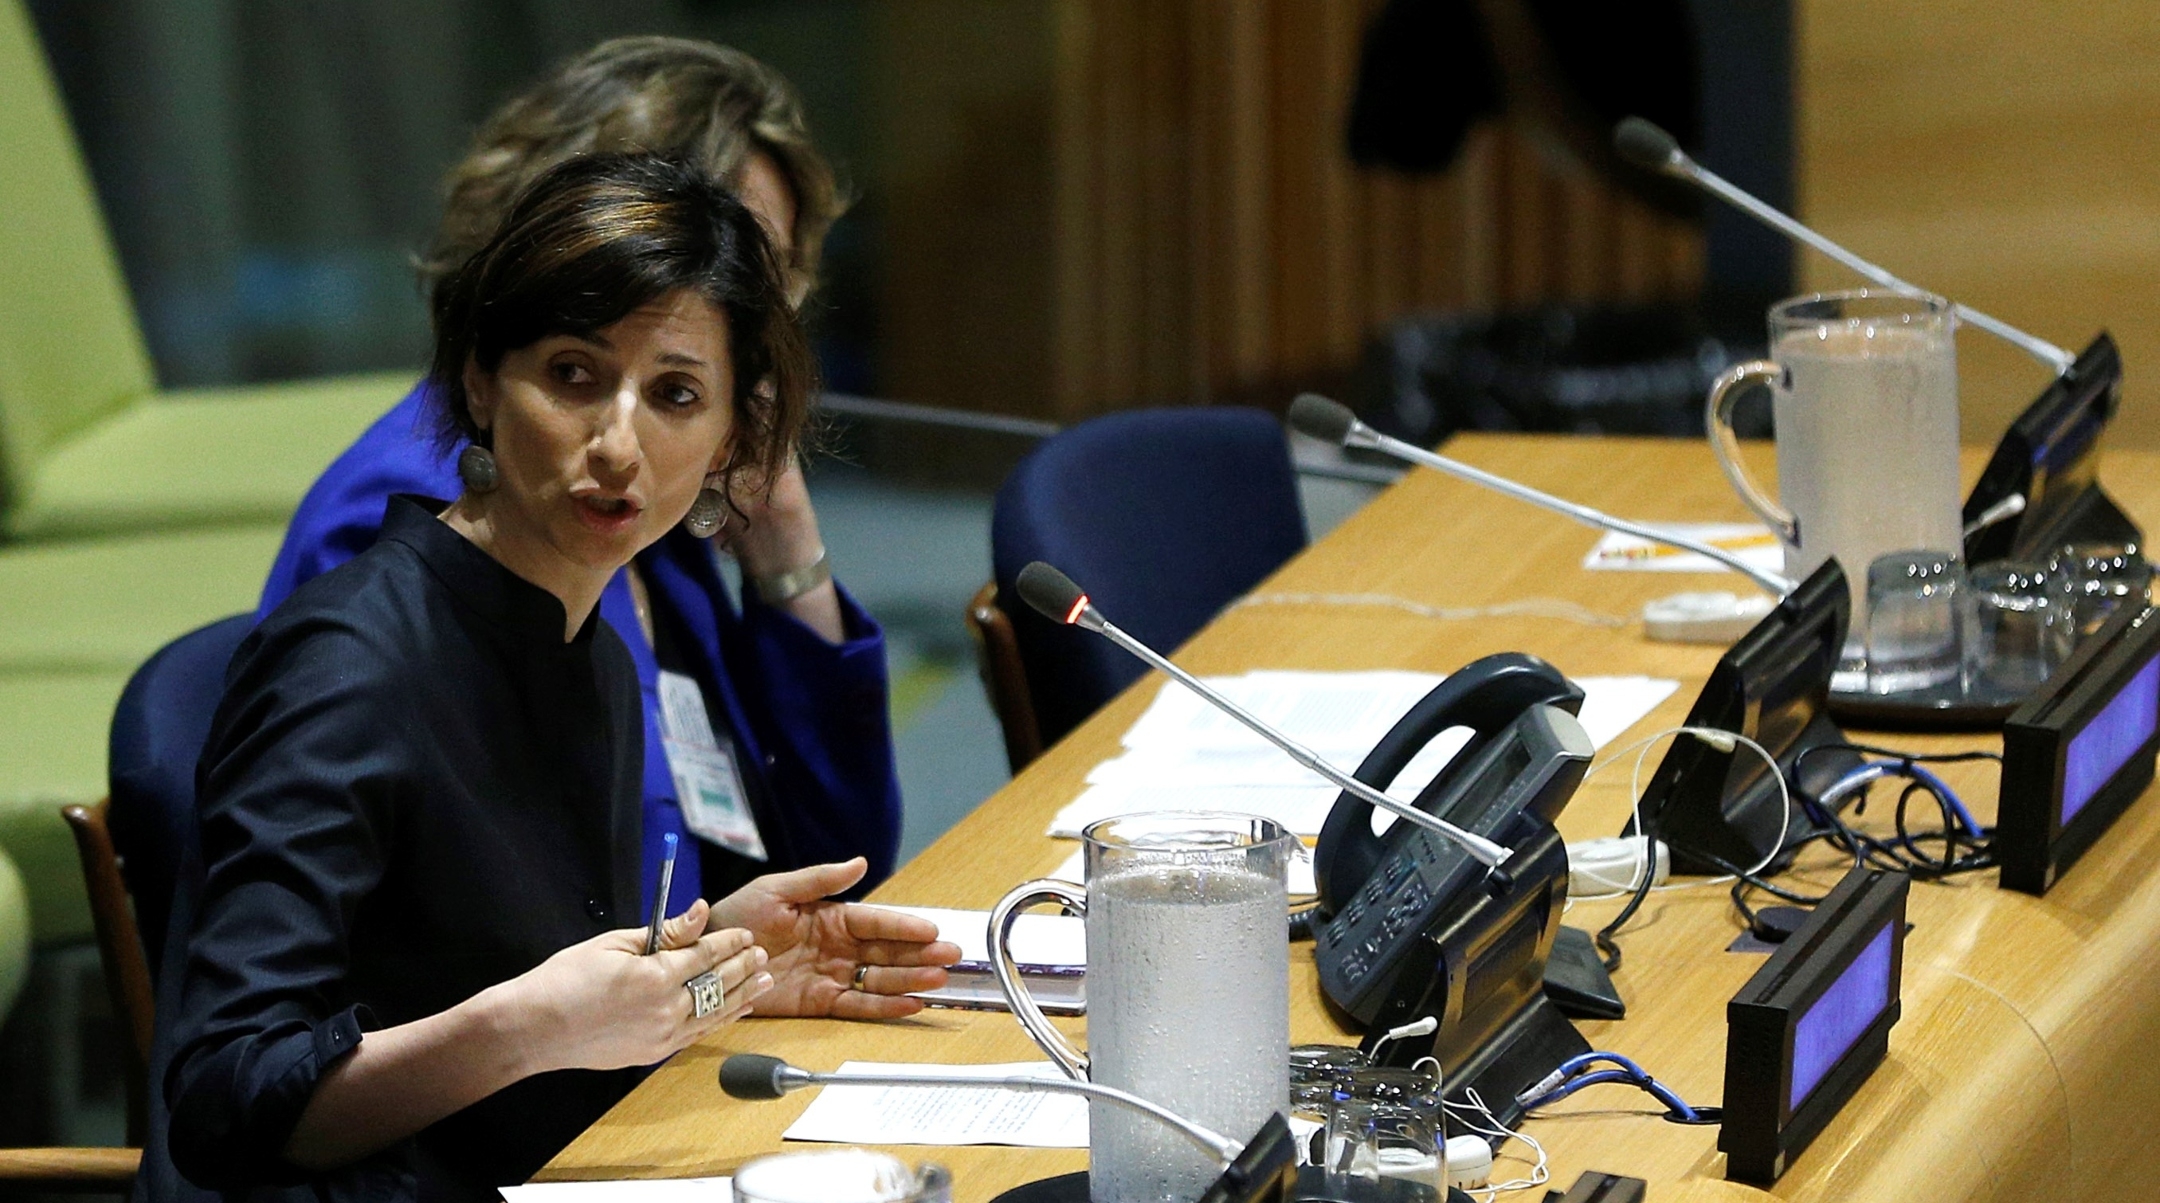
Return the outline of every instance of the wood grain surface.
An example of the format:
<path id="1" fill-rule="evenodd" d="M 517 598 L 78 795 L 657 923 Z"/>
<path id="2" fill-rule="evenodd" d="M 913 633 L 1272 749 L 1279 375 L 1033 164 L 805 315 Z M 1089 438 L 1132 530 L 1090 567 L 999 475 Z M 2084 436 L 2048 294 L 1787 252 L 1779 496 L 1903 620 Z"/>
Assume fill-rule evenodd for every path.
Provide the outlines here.
<path id="1" fill-rule="evenodd" d="M 2149 980 L 2160 953 L 2160 810 L 2145 800 L 2043 900 L 1997 890 L 1993 872 L 1913 888 L 1900 1021 L 1887 1060 L 1770 1194 L 1796 1200 L 2097 1198 L 2147 1162 L 2160 1103 L 2160 993 Z M 1649 599 L 1687 588 L 1746 589 L 1738 578 L 1581 570 L 1595 532 L 1421 469 L 1285 567 L 1258 593 L 1386 594 L 1430 605 L 1479 608 L 1544 597 L 1627 618 Z M 711 1175 L 783 1146 L 779 1136 L 810 1099 L 740 1103 L 720 1095 L 713 1076 L 724 1055 L 753 1049 L 821 1070 L 848 1060 L 991 1063 L 1036 1056 L 1015 1021 L 1004 1014 L 933 1010 L 908 1021 L 880 1024 L 749 1019 L 675 1058 L 545 1168 L 540 1180 Z M 1518 614 L 1438 620 L 1365 604 L 1246 604 L 1228 610 L 1174 657 L 1196 673 L 1233 673 L 1255 668 L 1451 670 L 1490 651 L 1531 651 L 1573 675 L 1644 673 L 1680 679 L 1682 688 L 1615 746 L 1681 721 L 1720 649 L 1648 643 L 1635 622 L 1620 630 Z M 1631 1018 L 1579 1024 L 1593 1046 L 1627 1053 L 1693 1103 L 1721 1097 L 1725 1004 L 1763 959 L 1725 950 L 1741 929 L 1722 887 L 1656 893 L 1621 937 L 1627 960 L 1616 978 Z M 1012 884 L 1051 872 L 1075 847 L 1042 832 L 1163 684 L 1151 675 L 1044 756 L 880 888 L 876 899 L 986 909 Z M 1699 442 L 1477 435 L 1448 448 L 1472 463 L 1639 520 L 1737 520 L 1744 516 Z M 1614 1086 L 1579 1093 L 1527 1127 L 1549 1149 L 1556 1187 L 1592 1168 L 1650 1179 L 1655 1200 L 1757 1198 L 1765 1193 L 1723 1181 L 1715 1128 L 1665 1124 L 1644 1095 Z M 954 1170 L 957 1200 L 976 1203 L 1023 1181 L 1085 1167 L 1082 1152 L 984 1148 L 894 1149 L 905 1160 L 937 1160 Z M 1570 840 L 1616 833 L 1629 811 L 1627 763 L 1590 778 L 1559 822 Z M 2160 515 L 2159 454 L 2113 453 L 2102 475 L 2112 494 L 2149 525 Z M 1308 944 L 1292 946 L 1293 1040 L 1353 1041 L 1322 1009 Z M 1995 812 L 1995 766 L 1964 763 L 1942 771 L 1986 823 Z M 2000 746 L 1998 737 L 1878 737 L 1916 750 Z M 1825 887 L 1837 878 L 1835 856 L 1816 850 L 1795 877 Z M 1572 926 L 1599 927 L 1619 904 L 1581 902 L 1568 915 Z M 1886 807 L 1875 806 L 1861 823 L 1886 831 Z M 1510 1144 L 1499 1172 L 1521 1170 Z M 1967 450 L 1968 483 L 1984 456 Z"/>

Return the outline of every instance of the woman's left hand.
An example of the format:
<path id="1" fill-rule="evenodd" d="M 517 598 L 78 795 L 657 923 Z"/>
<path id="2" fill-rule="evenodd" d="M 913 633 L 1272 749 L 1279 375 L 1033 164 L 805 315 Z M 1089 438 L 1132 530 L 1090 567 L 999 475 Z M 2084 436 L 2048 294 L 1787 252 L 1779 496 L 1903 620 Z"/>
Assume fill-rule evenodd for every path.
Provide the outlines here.
<path id="1" fill-rule="evenodd" d="M 747 579 L 774 577 L 808 568 L 826 553 L 799 459 L 792 457 L 764 495 L 741 503 L 748 520 L 737 524 L 732 533 L 721 536 L 726 550 L 736 558 Z M 831 644 L 841 644 L 848 636 L 837 590 L 829 578 L 777 605 Z"/>
<path id="2" fill-rule="evenodd" d="M 747 574 L 765 576 L 791 571 L 813 561 L 823 548 L 818 522 L 799 460 L 791 456 L 763 497 L 738 498 L 744 517 L 734 518 L 720 536 L 727 551 L 736 557 Z"/>
<path id="3" fill-rule="evenodd" d="M 774 983 L 752 1006 L 754 1015 L 883 1019 L 915 1014 L 924 1004 L 908 994 L 942 987 L 947 982 L 944 967 L 960 959 L 958 946 L 937 940 L 937 928 L 926 920 L 871 906 L 832 901 L 830 896 L 854 886 L 867 871 L 867 860 L 859 858 L 843 863 L 817 865 L 791 872 L 762 876 L 713 905 L 708 927 L 746 927 L 771 957 L 765 968 Z"/>

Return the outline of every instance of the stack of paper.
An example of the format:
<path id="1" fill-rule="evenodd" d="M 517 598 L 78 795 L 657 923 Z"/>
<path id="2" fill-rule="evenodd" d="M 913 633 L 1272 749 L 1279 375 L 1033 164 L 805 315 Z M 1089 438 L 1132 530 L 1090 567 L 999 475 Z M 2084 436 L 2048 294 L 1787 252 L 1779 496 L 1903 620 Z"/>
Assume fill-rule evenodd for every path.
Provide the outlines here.
<path id="1" fill-rule="evenodd" d="M 1051 835 L 1075 838 L 1088 823 L 1117 815 L 1166 810 L 1231 811 L 1271 817 L 1300 835 L 1317 835 L 1338 793 L 1335 787 L 1181 686 L 1166 682 L 1151 706 L 1122 738 L 1124 753 L 1091 769 L 1086 792 L 1058 812 L 1048 828 Z M 1404 713 L 1443 679 L 1440 675 L 1396 671 L 1336 672 L 1261 671 L 1208 680 L 1229 698 L 1347 772 L 1353 770 Z M 1644 717 L 1678 687 L 1672 680 L 1632 676 L 1575 678 L 1587 695 L 1580 719 L 1595 746 L 1604 747 Z M 1467 741 L 1467 731 L 1456 730 L 1427 745 L 1397 778 L 1388 793 L 1406 800 L 1414 797 Z"/>

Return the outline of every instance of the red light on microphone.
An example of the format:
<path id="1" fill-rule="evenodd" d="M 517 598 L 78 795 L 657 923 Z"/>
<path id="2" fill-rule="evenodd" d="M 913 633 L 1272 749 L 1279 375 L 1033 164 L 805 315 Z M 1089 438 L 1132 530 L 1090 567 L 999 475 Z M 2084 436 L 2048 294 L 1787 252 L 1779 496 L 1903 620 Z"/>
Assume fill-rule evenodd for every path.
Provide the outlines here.
<path id="1" fill-rule="evenodd" d="M 1088 596 L 1083 592 L 1074 602 L 1063 620 L 1065 624 L 1070 625 L 1077 623 L 1078 619 L 1090 604 Z"/>

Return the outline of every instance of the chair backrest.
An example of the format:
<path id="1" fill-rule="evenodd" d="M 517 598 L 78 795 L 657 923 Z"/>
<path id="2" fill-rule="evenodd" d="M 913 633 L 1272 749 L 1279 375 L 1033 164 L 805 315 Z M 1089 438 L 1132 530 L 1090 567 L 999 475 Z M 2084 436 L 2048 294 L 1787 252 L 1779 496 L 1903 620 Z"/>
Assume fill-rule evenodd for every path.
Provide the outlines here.
<path id="1" fill-rule="evenodd" d="M 179 871 L 195 840 L 195 771 L 217 705 L 223 694 L 225 671 L 237 647 L 256 622 L 253 613 L 226 618 L 182 636 L 155 653 L 133 675 L 117 703 L 109 742 L 110 828 L 150 966 L 160 965 Z"/>
<path id="2" fill-rule="evenodd" d="M 126 1054 L 128 1141 L 142 1143 L 147 1117 L 147 1090 L 155 1016 L 151 975 L 140 933 L 129 902 L 108 822 L 109 800 L 91 806 L 67 805 L 61 811 L 75 838 L 89 896 L 104 975 L 115 1013 L 125 1021 L 131 1039 Z"/>
<path id="3" fill-rule="evenodd" d="M 1040 754 L 1043 746 L 1026 673 L 1011 618 L 1002 607 L 995 582 L 987 582 L 967 605 L 964 622 L 976 647 L 981 680 L 1000 723 L 1011 771 L 1016 774 Z"/>
<path id="4" fill-rule="evenodd" d="M 1003 597 L 1013 598 L 1017 573 L 1037 558 L 1062 569 L 1085 589 L 1113 622 L 1166 654 L 1187 640 L 1227 604 L 1254 587 L 1308 542 L 1283 428 L 1272 416 L 1256 409 L 1221 407 L 1129 411 L 1091 420 L 1050 437 L 1017 467 L 998 493 L 993 516 L 992 543 L 995 581 Z M 1051 623 L 1021 606 L 1009 608 L 1043 745 L 1052 744 L 1144 672 L 1141 664 L 1099 637 Z"/>
<path id="5" fill-rule="evenodd" d="M 22 0 L 0 0 L 0 172 L 0 504 L 12 504 L 25 486 L 30 469 L 61 441 L 153 391 L 156 382 L 127 287 L 60 96 Z"/>

